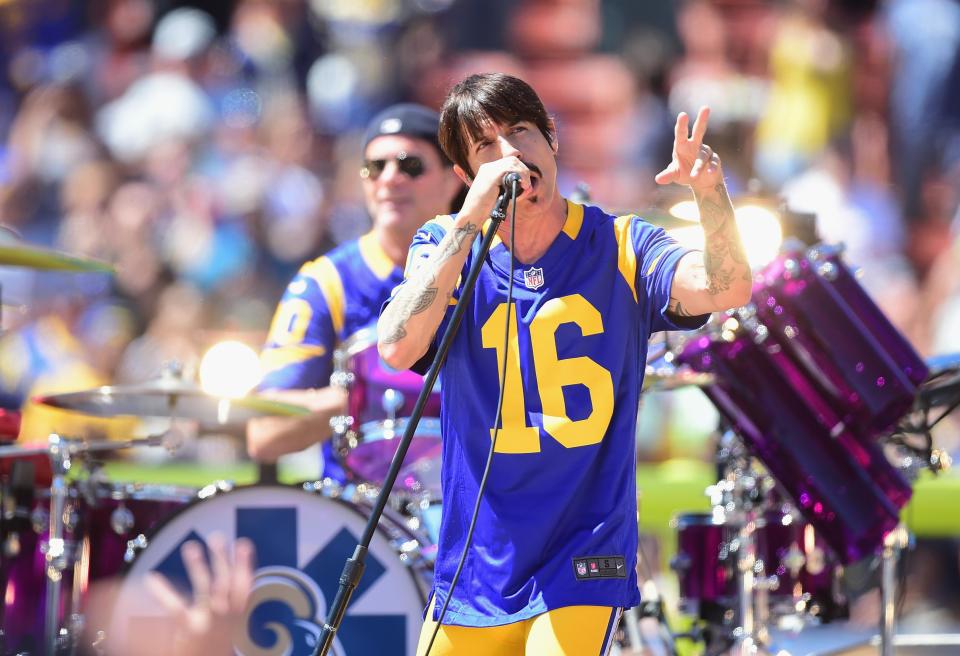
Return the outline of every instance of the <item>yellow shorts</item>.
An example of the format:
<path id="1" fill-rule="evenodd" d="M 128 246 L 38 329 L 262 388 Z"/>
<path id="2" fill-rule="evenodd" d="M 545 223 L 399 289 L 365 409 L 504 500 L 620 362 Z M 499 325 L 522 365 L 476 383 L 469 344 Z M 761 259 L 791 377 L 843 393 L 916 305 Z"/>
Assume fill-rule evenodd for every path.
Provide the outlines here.
<path id="1" fill-rule="evenodd" d="M 556 609 L 529 619 L 501 626 L 485 627 L 469 627 L 442 625 L 428 656 L 605 656 L 610 650 L 613 635 L 618 625 L 621 609 L 602 606 L 572 606 Z M 432 612 L 428 612 L 420 634 L 417 656 L 424 656 L 436 624 L 432 619 Z"/>

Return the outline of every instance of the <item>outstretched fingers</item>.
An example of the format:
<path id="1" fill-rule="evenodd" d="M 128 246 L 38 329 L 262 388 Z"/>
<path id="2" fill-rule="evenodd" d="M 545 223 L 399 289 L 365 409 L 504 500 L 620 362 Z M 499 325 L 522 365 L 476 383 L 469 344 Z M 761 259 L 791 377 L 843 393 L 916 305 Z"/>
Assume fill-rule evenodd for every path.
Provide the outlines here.
<path id="1" fill-rule="evenodd" d="M 706 133 L 710 110 L 708 106 L 702 106 L 699 110 L 693 126 L 693 133 L 689 141 L 698 146 L 702 143 Z"/>

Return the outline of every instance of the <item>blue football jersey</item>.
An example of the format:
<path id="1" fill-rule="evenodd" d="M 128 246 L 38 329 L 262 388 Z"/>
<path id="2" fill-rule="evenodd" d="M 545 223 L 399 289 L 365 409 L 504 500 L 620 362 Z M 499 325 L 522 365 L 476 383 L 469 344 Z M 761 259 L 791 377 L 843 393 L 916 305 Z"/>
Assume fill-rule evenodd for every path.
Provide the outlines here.
<path id="1" fill-rule="evenodd" d="M 505 362 L 506 382 L 503 418 L 471 548 L 444 622 L 464 626 L 489 626 L 517 622 L 568 605 L 635 606 L 640 600 L 635 571 L 638 533 L 635 472 L 635 429 L 649 334 L 658 330 L 698 328 L 707 316 L 677 321 L 666 315 L 674 272 L 685 251 L 661 229 L 633 216 L 614 217 L 597 208 L 568 202 L 564 229 L 537 263 L 517 265 L 514 276 L 514 306 L 509 325 L 509 346 L 504 350 L 510 252 L 497 237 L 483 265 L 465 316 L 441 372 L 442 480 L 443 506 L 434 584 L 438 610 L 446 597 L 463 548 L 494 429 L 500 372 Z M 411 248 L 411 265 L 428 253 L 454 224 L 450 216 L 432 219 L 418 233 Z M 435 339 L 437 344 L 459 298 L 460 283 Z M 464 266 L 461 282 L 481 246 L 477 238 Z"/>
<path id="2" fill-rule="evenodd" d="M 261 357 L 262 379 L 259 390 L 319 388 L 329 386 L 335 347 L 361 330 L 374 324 L 381 306 L 392 290 L 403 278 L 403 273 L 385 253 L 373 233 L 368 233 L 359 239 L 342 244 L 325 255 L 304 265 L 288 285 L 275 313 Z M 331 447 L 328 441 L 324 446 L 324 474 L 342 481 L 346 476 L 334 459 Z"/>

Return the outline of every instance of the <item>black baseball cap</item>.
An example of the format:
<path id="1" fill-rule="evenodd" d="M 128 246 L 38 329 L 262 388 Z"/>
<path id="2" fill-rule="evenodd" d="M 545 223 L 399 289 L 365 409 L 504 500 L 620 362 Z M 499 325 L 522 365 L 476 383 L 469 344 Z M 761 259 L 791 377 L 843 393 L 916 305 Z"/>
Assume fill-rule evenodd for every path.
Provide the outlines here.
<path id="1" fill-rule="evenodd" d="M 440 146 L 438 136 L 440 114 L 422 105 L 410 103 L 402 103 L 387 107 L 372 118 L 367 127 L 363 139 L 363 148 L 364 152 L 372 140 L 382 135 L 403 135 L 421 139 L 430 143 L 435 147 L 441 158 L 445 163 L 449 163 Z"/>

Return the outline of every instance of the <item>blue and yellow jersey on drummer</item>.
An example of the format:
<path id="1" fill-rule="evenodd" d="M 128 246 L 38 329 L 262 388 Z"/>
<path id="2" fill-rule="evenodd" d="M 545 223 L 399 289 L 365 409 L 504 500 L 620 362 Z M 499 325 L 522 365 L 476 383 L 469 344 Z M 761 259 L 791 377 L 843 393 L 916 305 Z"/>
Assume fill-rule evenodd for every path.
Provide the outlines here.
<path id="1" fill-rule="evenodd" d="M 511 255 L 498 238 L 487 256 L 468 308 L 441 373 L 443 455 L 443 509 L 434 585 L 438 609 L 445 599 L 463 548 L 492 436 L 502 367 L 506 372 L 503 414 L 490 475 L 462 576 L 452 597 L 444 623 L 467 626 L 491 626 L 516 622 L 569 604 L 629 607 L 640 602 L 636 578 L 637 516 L 635 477 L 635 430 L 648 338 L 653 331 L 699 327 L 707 317 L 689 318 L 681 326 L 667 314 L 674 271 L 685 251 L 661 229 L 633 216 L 614 217 L 597 208 L 568 202 L 564 228 L 540 260 L 517 266 L 514 275 L 514 302 L 508 319 L 506 300 Z M 415 237 L 407 270 L 418 265 L 453 226 L 451 217 L 429 221 Z M 481 245 L 477 238 L 462 270 L 466 273 Z M 435 339 L 439 340 L 453 311 L 450 307 Z"/>
<path id="2" fill-rule="evenodd" d="M 261 357 L 262 380 L 259 389 L 300 389 L 328 386 L 333 365 L 333 354 L 336 346 L 375 322 L 380 307 L 391 291 L 402 279 L 402 272 L 385 253 L 373 233 L 368 233 L 359 239 L 342 244 L 325 255 L 305 264 L 288 285 L 275 313 Z"/>

